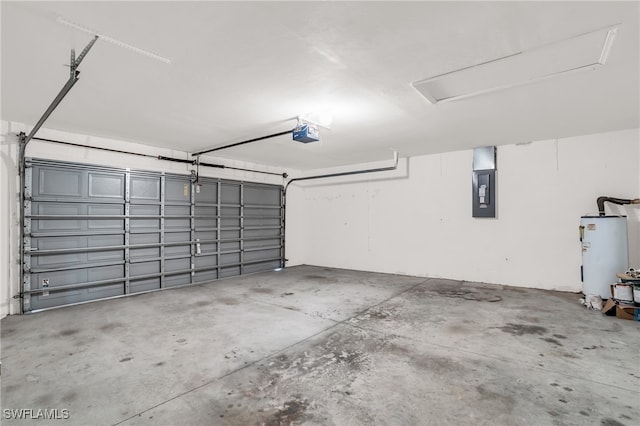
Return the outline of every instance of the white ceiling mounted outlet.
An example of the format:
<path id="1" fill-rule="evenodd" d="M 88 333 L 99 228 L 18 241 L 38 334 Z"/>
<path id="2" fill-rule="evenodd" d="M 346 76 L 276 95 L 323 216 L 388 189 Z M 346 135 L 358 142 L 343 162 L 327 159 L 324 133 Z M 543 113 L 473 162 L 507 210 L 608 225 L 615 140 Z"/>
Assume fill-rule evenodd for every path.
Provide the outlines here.
<path id="1" fill-rule="evenodd" d="M 415 89 L 433 104 L 466 98 L 528 84 L 576 71 L 594 69 L 605 64 L 619 26 L 613 26 L 579 35 L 574 37 L 457 70 L 412 83 Z"/>

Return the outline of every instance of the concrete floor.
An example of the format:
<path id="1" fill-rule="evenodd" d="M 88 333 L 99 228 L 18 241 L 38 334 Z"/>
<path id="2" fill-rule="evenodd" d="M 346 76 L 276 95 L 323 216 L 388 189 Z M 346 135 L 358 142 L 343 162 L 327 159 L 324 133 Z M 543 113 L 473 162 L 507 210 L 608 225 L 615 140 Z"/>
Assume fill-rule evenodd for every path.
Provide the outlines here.
<path id="1" fill-rule="evenodd" d="M 69 419 L 51 421 L 56 424 L 179 425 L 430 425 L 640 425 L 640 323 L 608 317 L 580 306 L 574 294 L 303 266 L 202 285 L 77 306 L 30 315 L 2 319 L 2 409 L 68 409 Z M 3 410 L 3 424 L 46 424 L 45 420 L 10 421 Z"/>

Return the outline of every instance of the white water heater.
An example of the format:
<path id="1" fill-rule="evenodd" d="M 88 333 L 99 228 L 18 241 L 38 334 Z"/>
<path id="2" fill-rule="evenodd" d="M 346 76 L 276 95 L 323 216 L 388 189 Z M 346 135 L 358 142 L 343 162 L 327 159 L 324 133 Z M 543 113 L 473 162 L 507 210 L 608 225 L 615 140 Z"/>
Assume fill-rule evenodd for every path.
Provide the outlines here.
<path id="1" fill-rule="evenodd" d="M 627 222 L 625 216 L 582 216 L 580 223 L 582 250 L 582 271 L 583 293 L 599 295 L 605 300 L 611 297 L 610 285 L 616 282 L 616 272 L 625 272 L 628 268 L 628 245 Z"/>

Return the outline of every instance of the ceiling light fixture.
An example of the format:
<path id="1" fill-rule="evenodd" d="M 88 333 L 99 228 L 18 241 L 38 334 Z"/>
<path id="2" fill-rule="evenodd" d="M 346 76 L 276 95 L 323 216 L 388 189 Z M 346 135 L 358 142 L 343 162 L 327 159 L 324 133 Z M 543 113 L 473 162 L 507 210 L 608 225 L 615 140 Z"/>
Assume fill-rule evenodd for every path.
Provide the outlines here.
<path id="1" fill-rule="evenodd" d="M 319 125 L 327 128 L 331 125 L 333 121 L 333 117 L 329 113 L 325 112 L 322 112 L 317 114 L 317 118 L 318 122 Z"/>
<path id="2" fill-rule="evenodd" d="M 573 72 L 596 68 L 606 63 L 619 26 L 613 26 L 590 32 L 542 46 L 439 75 L 412 83 L 415 89 L 433 104 L 476 96 L 482 94 L 532 83 Z"/>
<path id="3" fill-rule="evenodd" d="M 56 21 L 62 24 L 88 34 L 99 37 L 102 40 L 123 48 L 130 50 L 134 52 L 157 60 L 165 63 L 170 64 L 171 60 L 154 53 L 131 45 L 101 33 L 67 20 L 59 16 Z"/>
<path id="4" fill-rule="evenodd" d="M 295 118 L 299 121 L 304 121 L 326 129 L 331 130 L 330 126 L 333 122 L 333 118 L 330 112 L 326 110 L 321 110 L 323 111 L 301 114 Z"/>

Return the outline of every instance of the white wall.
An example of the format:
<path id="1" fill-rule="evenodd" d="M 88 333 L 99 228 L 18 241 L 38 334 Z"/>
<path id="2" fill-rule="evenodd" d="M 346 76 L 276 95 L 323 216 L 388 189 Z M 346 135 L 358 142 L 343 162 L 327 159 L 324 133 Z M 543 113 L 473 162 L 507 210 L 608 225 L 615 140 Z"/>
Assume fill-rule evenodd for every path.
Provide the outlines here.
<path id="1" fill-rule="evenodd" d="M 406 178 L 382 179 L 383 175 L 364 175 L 355 183 L 338 178 L 299 185 L 303 188 L 289 195 L 289 203 L 304 207 L 295 213 L 288 212 L 288 227 L 292 229 L 294 221 L 302 232 L 288 233 L 288 245 L 305 248 L 296 259 L 298 263 L 373 271 L 474 281 L 570 291 L 581 291 L 580 275 L 581 253 L 577 234 L 580 215 L 597 212 L 596 198 L 601 195 L 628 198 L 640 198 L 640 132 L 636 129 L 624 131 L 498 147 L 498 219 L 475 219 L 471 217 L 471 176 L 472 150 L 410 158 Z M 607 206 L 608 211 L 629 216 L 630 262 L 640 267 L 640 206 Z"/>
<path id="2" fill-rule="evenodd" d="M 498 219 L 472 219 L 471 214 L 471 150 L 402 159 L 397 171 L 376 174 L 291 184 L 287 200 L 287 266 L 306 263 L 316 265 L 573 291 L 581 289 L 579 274 L 580 256 L 577 229 L 580 215 L 597 212 L 595 200 L 600 195 L 628 198 L 640 197 L 640 130 L 624 131 L 498 147 Z M 29 130 L 22 124 L 2 122 L 0 136 L 0 317 L 19 312 L 19 302 L 11 297 L 19 292 L 19 218 L 16 132 Z M 152 159 L 33 141 L 28 148 L 28 156 L 136 169 L 188 173 L 190 166 Z M 151 154 L 187 158 L 186 152 L 151 147 L 128 142 L 42 129 L 37 136 L 78 143 Z M 640 206 L 606 206 L 609 212 L 629 215 L 630 265 L 640 267 Z M 281 178 L 246 172 L 202 168 L 202 175 L 233 179 L 282 184 Z M 282 172 L 262 165 L 213 158 L 209 161 L 232 166 Z M 391 164 L 387 161 L 346 168 L 379 167 Z M 287 170 L 293 176 L 299 176 L 299 172 Z"/>
<path id="3" fill-rule="evenodd" d="M 19 293 L 19 214 L 18 145 L 17 132 L 31 130 L 22 124 L 2 121 L 0 137 L 0 317 L 20 312 L 19 300 L 11 298 Z M 186 174 L 190 173 L 191 166 L 186 164 L 165 162 L 154 159 L 37 141 L 33 140 L 27 148 L 27 157 L 42 158 L 133 169 Z M 52 139 L 92 146 L 103 147 L 146 154 L 167 156 L 187 159 L 189 155 L 185 151 L 159 148 L 123 141 L 57 131 L 43 128 L 38 132 L 37 137 Z M 201 176 L 214 177 L 277 184 L 282 185 L 284 180 L 280 177 L 248 172 L 201 167 Z M 204 161 L 228 166 L 282 173 L 283 170 L 262 165 L 211 157 L 203 158 Z M 285 170 L 296 175 L 296 170 Z"/>

